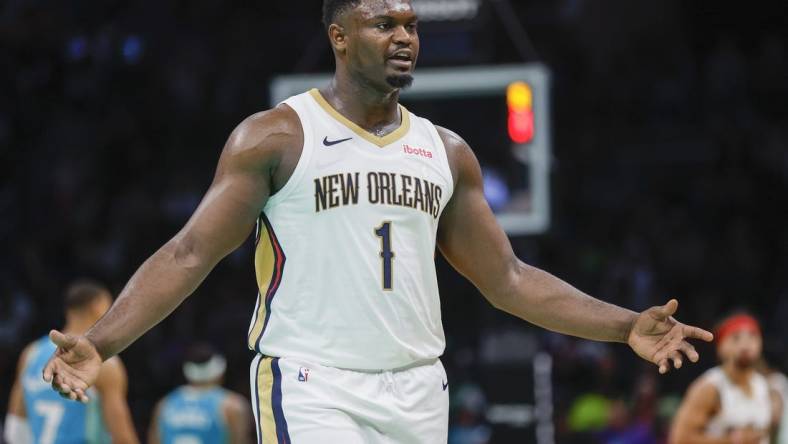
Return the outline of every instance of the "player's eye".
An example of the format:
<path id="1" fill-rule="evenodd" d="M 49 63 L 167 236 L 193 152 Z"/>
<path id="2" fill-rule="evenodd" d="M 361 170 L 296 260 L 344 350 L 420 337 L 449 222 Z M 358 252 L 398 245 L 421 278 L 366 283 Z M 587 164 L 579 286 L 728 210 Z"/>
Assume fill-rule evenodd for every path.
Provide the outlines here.
<path id="1" fill-rule="evenodd" d="M 382 30 L 388 30 L 390 27 L 391 26 L 387 23 L 383 22 L 376 25 L 376 28 Z"/>
<path id="2" fill-rule="evenodd" d="M 418 24 L 414 22 L 407 25 L 407 29 L 412 32 L 415 32 L 418 28 Z"/>

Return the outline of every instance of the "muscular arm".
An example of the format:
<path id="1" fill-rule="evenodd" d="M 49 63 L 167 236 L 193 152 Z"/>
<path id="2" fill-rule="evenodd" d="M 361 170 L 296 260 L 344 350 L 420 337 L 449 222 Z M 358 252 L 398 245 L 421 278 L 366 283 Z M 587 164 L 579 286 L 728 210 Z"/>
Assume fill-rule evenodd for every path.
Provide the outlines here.
<path id="1" fill-rule="evenodd" d="M 55 330 L 50 332 L 50 339 L 59 347 L 42 372 L 44 380 L 51 383 L 54 389 L 73 400 L 89 401 L 85 391 L 96 381 L 102 362 L 118 353 L 174 310 L 202 281 L 218 261 L 240 245 L 250 233 L 272 190 L 272 183 L 284 183 L 294 169 L 303 141 L 303 133 L 296 113 L 284 104 L 272 110 L 252 116 L 239 125 L 230 137 L 222 153 L 213 182 L 197 209 L 181 231 L 143 264 L 130 280 L 108 312 L 83 336 L 66 335 Z"/>
<path id="2" fill-rule="evenodd" d="M 228 426 L 229 434 L 229 442 L 232 444 L 247 444 L 251 443 L 251 432 L 252 418 L 250 402 L 241 396 L 232 393 L 225 401 L 222 408 Z"/>
<path id="3" fill-rule="evenodd" d="M 497 222 L 484 197 L 482 176 L 478 162 L 467 144 L 456 135 L 444 129 L 439 130 L 447 150 L 451 168 L 455 178 L 455 191 L 441 218 L 438 236 L 439 247 L 446 258 L 458 271 L 470 280 L 495 307 L 549 330 L 593 340 L 625 342 L 641 357 L 659 366 L 660 374 L 669 371 L 671 360 L 675 368 L 681 368 L 685 354 L 691 362 L 697 362 L 699 355 L 686 338 L 710 341 L 714 338 L 710 332 L 683 324 L 672 317 L 679 304 L 673 299 L 663 306 L 653 307 L 640 314 L 593 298 L 552 275 L 522 262 L 515 255 L 505 234 Z"/>
<path id="4" fill-rule="evenodd" d="M 139 443 L 127 402 L 127 394 L 128 380 L 125 368 L 118 357 L 113 357 L 106 361 L 103 365 L 96 383 L 96 388 L 101 396 L 101 402 L 102 416 L 110 434 L 113 443 L 126 444 L 134 444 Z"/>
<path id="5" fill-rule="evenodd" d="M 213 182 L 196 211 L 181 231 L 143 264 L 129 281 L 108 313 L 93 326 L 86 336 L 92 342 L 103 359 L 115 355 L 173 311 L 187 296 L 191 294 L 220 260 L 236 248 L 248 237 L 271 191 L 271 172 L 278 164 L 282 150 L 292 147 L 302 137 L 295 113 L 287 107 L 280 108 L 248 118 L 231 135 L 222 153 Z"/>
<path id="6" fill-rule="evenodd" d="M 594 340 L 626 342 L 632 325 L 636 318 L 636 313 L 595 299 L 548 273 L 524 263 L 516 257 L 506 235 L 498 224 L 484 197 L 482 175 L 478 162 L 469 146 L 456 135 L 445 129 L 440 129 L 449 157 L 456 183 L 453 197 L 442 215 L 438 239 L 440 250 L 454 268 L 470 280 L 495 307 L 535 324 L 553 331 Z"/>

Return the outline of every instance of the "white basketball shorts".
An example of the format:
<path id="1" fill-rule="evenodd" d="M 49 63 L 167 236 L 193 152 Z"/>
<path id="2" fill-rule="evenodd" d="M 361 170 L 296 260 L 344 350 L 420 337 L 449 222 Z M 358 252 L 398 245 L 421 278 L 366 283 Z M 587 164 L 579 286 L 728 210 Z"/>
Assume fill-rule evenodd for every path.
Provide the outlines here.
<path id="1" fill-rule="evenodd" d="M 448 442 L 448 429 L 449 393 L 445 370 L 439 359 L 427 364 L 394 371 L 354 371 L 323 366 L 291 358 L 274 358 L 258 355 L 251 364 L 250 375 L 252 402 L 257 429 L 258 444 L 394 444 L 438 444 Z"/>

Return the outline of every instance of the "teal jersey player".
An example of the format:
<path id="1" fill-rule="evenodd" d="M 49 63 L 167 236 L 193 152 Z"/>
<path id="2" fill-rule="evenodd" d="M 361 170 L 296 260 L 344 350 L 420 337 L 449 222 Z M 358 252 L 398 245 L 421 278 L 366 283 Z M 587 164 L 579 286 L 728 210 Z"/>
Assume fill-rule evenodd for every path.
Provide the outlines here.
<path id="1" fill-rule="evenodd" d="M 116 355 L 101 363 L 94 388 L 89 389 L 87 402 L 81 403 L 59 395 L 43 378 L 43 370 L 49 360 L 56 352 L 57 347 L 50 337 L 44 336 L 28 344 L 22 352 L 18 360 L 15 380 L 11 389 L 2 437 L 7 444 L 90 444 L 98 443 L 139 444 L 127 402 L 128 377 L 122 362 Z M 64 331 L 70 335 L 85 333 L 112 305 L 112 296 L 108 289 L 99 283 L 91 280 L 82 279 L 74 282 L 67 288 L 64 300 L 65 320 Z"/>
<path id="2" fill-rule="evenodd" d="M 34 342 L 29 351 L 22 375 L 22 386 L 28 423 L 35 443 L 48 444 L 81 444 L 110 443 L 111 439 L 105 428 L 101 413 L 100 398 L 94 389 L 89 402 L 85 404 L 72 401 L 64 398 L 54 391 L 42 378 L 42 371 L 48 360 L 55 351 L 56 347 L 46 335 Z"/>
<path id="3" fill-rule="evenodd" d="M 195 344 L 188 350 L 183 366 L 183 372 L 188 384 L 179 387 L 169 393 L 157 404 L 150 427 L 148 439 L 149 444 L 221 444 L 225 443 L 246 444 L 251 442 L 251 407 L 250 402 L 238 394 L 220 387 L 226 368 L 226 360 L 206 344 Z"/>
<path id="4" fill-rule="evenodd" d="M 160 437 L 163 444 L 175 443 L 180 444 L 225 443 L 229 442 L 229 434 L 227 422 L 222 411 L 222 406 L 228 395 L 227 391 L 219 387 L 215 387 L 203 389 L 187 386 L 183 386 L 173 391 L 163 400 L 158 423 Z"/>

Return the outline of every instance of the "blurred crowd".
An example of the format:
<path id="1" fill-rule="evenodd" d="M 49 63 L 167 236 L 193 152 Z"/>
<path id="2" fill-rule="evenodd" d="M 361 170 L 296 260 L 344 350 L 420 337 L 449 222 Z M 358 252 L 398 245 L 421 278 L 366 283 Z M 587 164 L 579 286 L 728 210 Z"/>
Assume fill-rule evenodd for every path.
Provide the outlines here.
<path id="1" fill-rule="evenodd" d="M 484 56 L 486 63 L 543 61 L 553 70 L 553 225 L 547 235 L 512 239 L 521 259 L 551 271 L 596 297 L 638 310 L 678 297 L 680 319 L 710 328 L 720 316 L 735 308 L 749 308 L 764 324 L 766 358 L 776 369 L 788 369 L 785 339 L 788 335 L 788 232 L 784 227 L 788 196 L 788 27 L 777 10 L 703 6 L 676 1 L 648 2 L 562 0 L 557 2 L 517 2 L 515 9 L 537 51 L 527 60 L 493 20 L 487 31 L 495 43 Z M 267 81 L 276 73 L 332 70 L 329 49 L 322 45 L 318 1 L 259 2 L 221 1 L 84 1 L 8 0 L 0 4 L 0 218 L 0 410 L 4 407 L 18 352 L 26 343 L 62 323 L 62 290 L 73 277 L 90 276 L 105 281 L 116 293 L 142 261 L 180 228 L 209 184 L 224 138 L 244 116 L 267 107 Z M 701 346 L 702 362 L 663 377 L 621 345 L 595 344 L 543 332 L 490 308 L 474 288 L 438 259 L 448 346 L 444 360 L 453 386 L 452 439 L 458 443 L 504 442 L 493 437 L 529 427 L 529 420 L 491 420 L 490 405 L 511 402 L 499 393 L 519 384 L 533 388 L 533 380 L 511 376 L 530 368 L 536 352 L 549 351 L 552 361 L 552 407 L 556 443 L 660 443 L 687 383 L 714 363 L 714 346 Z M 154 401 L 181 381 L 180 363 L 185 347 L 194 340 L 210 341 L 228 357 L 227 386 L 248 395 L 248 364 L 252 357 L 243 340 L 256 295 L 250 242 L 226 259 L 182 308 L 122 354 L 129 370 L 131 407 L 140 431 L 145 429 Z M 466 124 L 483 125 L 475 115 Z"/>

